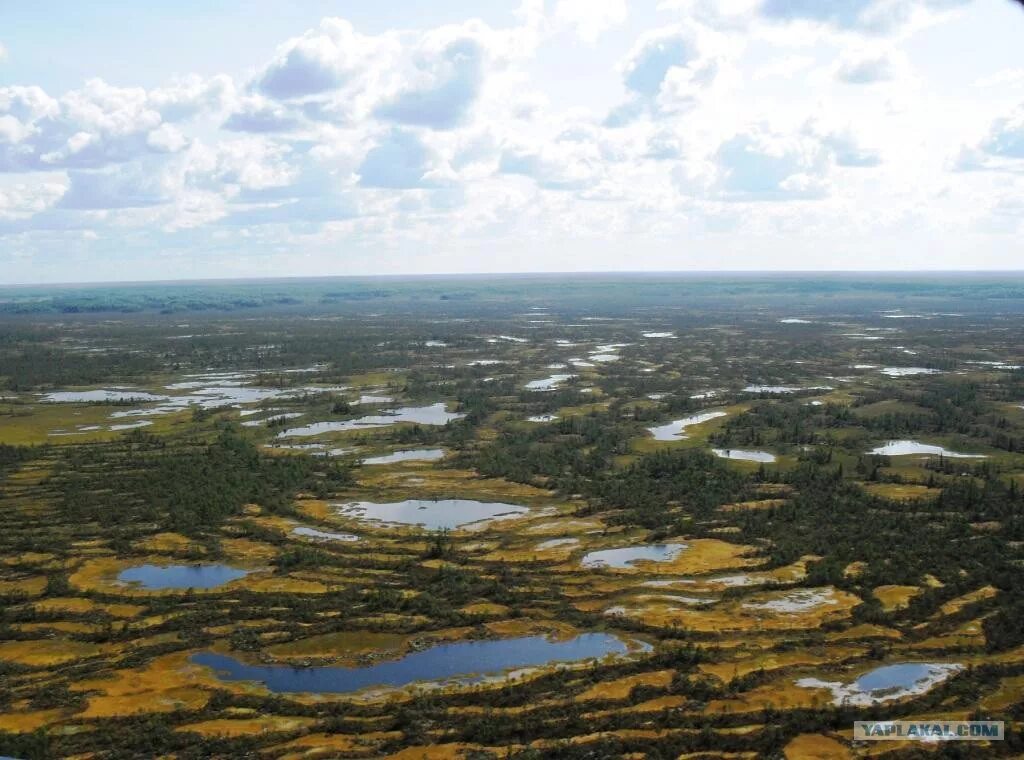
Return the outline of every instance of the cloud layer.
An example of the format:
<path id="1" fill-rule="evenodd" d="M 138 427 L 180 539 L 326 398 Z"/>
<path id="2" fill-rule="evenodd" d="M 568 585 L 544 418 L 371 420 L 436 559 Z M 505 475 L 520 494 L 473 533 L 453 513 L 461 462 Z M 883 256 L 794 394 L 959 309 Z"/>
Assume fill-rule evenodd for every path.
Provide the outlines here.
<path id="1" fill-rule="evenodd" d="M 527 0 L 511 19 L 469 18 L 448 25 L 366 32 L 344 18 L 327 18 L 278 44 L 266 59 L 249 61 L 244 77 L 209 71 L 133 88 L 94 77 L 63 93 L 28 84 L 0 86 L 0 264 L 9 280 L 73 279 L 75 263 L 96 260 L 96 275 L 167 276 L 183 261 L 198 275 L 607 268 L 758 268 L 756 249 L 791 252 L 779 268 L 817 268 L 810 257 L 830 235 L 842 237 L 832 268 L 889 267 L 893 249 L 941 240 L 941 256 L 911 253 L 905 263 L 978 264 L 965 256 L 983 241 L 995 267 L 1011 262 L 1020 252 L 1002 254 L 1020 228 L 1013 212 L 1024 192 L 1024 74 L 984 62 L 964 82 L 942 82 L 947 72 L 919 51 L 946 39 L 944 28 L 983 12 L 1024 29 L 1024 15 L 1007 5 L 1005 16 L 966 0 L 667 0 L 642 3 Z M 10 68 L 17 60 L 0 44 L 0 65 Z"/>

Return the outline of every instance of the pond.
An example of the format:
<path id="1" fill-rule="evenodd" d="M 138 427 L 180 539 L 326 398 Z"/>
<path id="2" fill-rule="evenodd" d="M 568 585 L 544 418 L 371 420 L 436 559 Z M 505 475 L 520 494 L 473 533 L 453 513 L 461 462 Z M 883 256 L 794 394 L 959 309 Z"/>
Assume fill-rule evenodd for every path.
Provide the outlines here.
<path id="1" fill-rule="evenodd" d="M 766 463 L 772 463 L 776 461 L 775 455 L 765 451 L 734 449 L 712 449 L 713 453 L 719 457 L 728 459 Z"/>
<path id="2" fill-rule="evenodd" d="M 938 374 L 941 370 L 919 367 L 885 367 L 880 370 L 881 373 L 891 377 L 900 377 L 927 374 Z"/>
<path id="3" fill-rule="evenodd" d="M 309 538 L 316 540 L 349 542 L 359 541 L 359 537 L 353 534 L 345 533 L 327 532 L 308 527 L 302 526 L 293 529 L 292 534 Z"/>
<path id="4" fill-rule="evenodd" d="M 514 669 L 575 662 L 612 655 L 626 655 L 630 650 L 630 643 L 608 633 L 585 633 L 568 640 L 551 640 L 544 636 L 533 636 L 496 640 L 464 641 L 442 644 L 420 651 L 412 652 L 399 659 L 380 662 L 361 667 L 297 667 L 290 665 L 249 665 L 229 656 L 206 652 L 193 655 L 189 661 L 213 669 L 222 681 L 261 681 L 271 692 L 348 693 L 371 687 L 401 687 L 420 682 L 455 681 L 468 684 Z"/>
<path id="5" fill-rule="evenodd" d="M 581 559 L 581 563 L 584 567 L 595 568 L 607 567 L 614 568 L 623 568 L 632 566 L 641 561 L 663 562 L 672 560 L 688 547 L 682 543 L 669 543 L 601 550 L 588 553 Z"/>
<path id="6" fill-rule="evenodd" d="M 350 420 L 317 422 L 301 427 L 287 429 L 278 434 L 278 437 L 312 436 L 324 433 L 339 432 L 388 426 L 400 423 L 412 423 L 422 425 L 443 425 L 466 416 L 462 414 L 448 412 L 443 401 L 428 406 L 418 407 L 402 407 L 385 414 L 366 416 Z"/>
<path id="7" fill-rule="evenodd" d="M 164 395 L 159 395 L 132 389 L 99 389 L 101 390 L 78 391 L 57 391 L 44 394 L 41 399 L 45 402 L 60 403 L 100 403 L 159 401 L 167 401 L 171 397 Z"/>
<path id="8" fill-rule="evenodd" d="M 552 389 L 574 376 L 567 374 L 554 374 L 547 378 L 531 381 L 525 384 L 526 389 L 534 391 L 546 391 Z"/>
<path id="9" fill-rule="evenodd" d="M 527 421 L 531 422 L 540 423 L 547 423 L 555 421 L 559 419 L 558 415 L 550 414 L 542 414 L 528 417 Z"/>
<path id="10" fill-rule="evenodd" d="M 200 588 L 205 589 L 217 587 L 246 576 L 249 571 L 221 564 L 183 565 L 161 565 L 146 564 L 126 569 L 119 573 L 117 577 L 118 581 L 153 590 Z"/>
<path id="11" fill-rule="evenodd" d="M 365 458 L 361 460 L 364 465 L 379 465 L 388 464 L 406 461 L 435 461 L 444 457 L 445 453 L 444 449 L 436 448 L 430 449 L 418 449 L 399 451 L 394 452 L 390 454 Z"/>
<path id="12" fill-rule="evenodd" d="M 962 669 L 963 665 L 946 663 L 897 663 L 876 668 L 861 676 L 851 683 L 831 682 L 813 678 L 798 679 L 795 685 L 807 688 L 824 688 L 831 690 L 834 704 L 848 704 L 854 706 L 864 706 L 925 693 Z"/>
<path id="13" fill-rule="evenodd" d="M 447 499 L 429 500 L 411 499 L 391 503 L 359 502 L 333 504 L 338 510 L 339 515 L 367 521 L 403 525 L 419 525 L 431 530 L 454 529 L 475 523 L 524 514 L 529 511 L 526 506 L 497 502 L 484 502 L 466 499 Z"/>
<path id="14" fill-rule="evenodd" d="M 986 455 L 974 454 L 967 454 L 955 452 L 938 445 L 925 444 L 914 440 L 890 440 L 886 444 L 874 448 L 867 453 L 872 454 L 890 456 L 912 455 L 916 454 L 939 455 L 951 458 L 986 458 Z"/>
<path id="15" fill-rule="evenodd" d="M 544 541 L 537 544 L 536 549 L 541 551 L 565 547 L 575 546 L 579 544 L 579 539 L 573 538 L 557 538 Z"/>
<path id="16" fill-rule="evenodd" d="M 716 412 L 703 412 L 648 429 L 655 439 L 659 441 L 672 441 L 687 437 L 683 435 L 685 428 L 727 415 L 725 412 L 714 411 Z"/>

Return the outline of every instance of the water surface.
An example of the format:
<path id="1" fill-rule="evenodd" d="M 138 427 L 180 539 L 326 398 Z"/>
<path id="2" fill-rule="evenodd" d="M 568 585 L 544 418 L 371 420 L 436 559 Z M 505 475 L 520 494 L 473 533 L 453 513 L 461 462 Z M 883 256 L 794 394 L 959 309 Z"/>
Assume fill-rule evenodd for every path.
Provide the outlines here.
<path id="1" fill-rule="evenodd" d="M 596 568 L 600 567 L 621 568 L 630 567 L 641 561 L 663 562 L 672 560 L 688 547 L 684 543 L 669 543 L 601 550 L 588 553 L 581 560 L 582 566 Z"/>
<path id="2" fill-rule="evenodd" d="M 772 463 L 776 461 L 775 455 L 766 451 L 734 449 L 717 449 L 711 449 L 715 455 L 719 457 L 728 459 L 766 463 Z"/>
<path id="3" fill-rule="evenodd" d="M 526 506 L 497 502 L 484 502 L 466 499 L 450 499 L 428 500 L 411 499 L 396 502 L 382 503 L 366 501 L 334 504 L 340 515 L 367 521 L 403 525 L 419 525 L 432 530 L 453 529 L 475 523 L 524 514 L 529 511 Z"/>
<path id="4" fill-rule="evenodd" d="M 365 458 L 361 460 L 364 465 L 379 465 L 388 464 L 406 461 L 433 461 L 438 460 L 444 457 L 445 453 L 444 449 L 436 448 L 430 449 L 418 449 L 399 451 L 394 452 L 390 454 Z"/>
<path id="5" fill-rule="evenodd" d="M 271 692 L 348 693 L 371 687 L 400 687 L 419 682 L 456 680 L 468 684 L 514 669 L 580 661 L 614 654 L 623 655 L 629 652 L 629 644 L 615 635 L 603 633 L 585 633 L 568 640 L 556 641 L 540 635 L 498 640 L 463 641 L 438 645 L 425 650 L 410 653 L 397 660 L 391 660 L 360 667 L 297 667 L 290 665 L 249 665 L 229 656 L 206 652 L 193 655 L 190 662 L 212 668 L 222 681 L 261 681 Z"/>
<path id="6" fill-rule="evenodd" d="M 892 440 L 867 452 L 871 454 L 893 456 L 922 454 L 931 455 L 940 455 L 950 458 L 986 458 L 986 455 L 976 454 L 967 454 L 955 452 L 938 445 L 925 444 L 915 440 Z"/>
<path id="7" fill-rule="evenodd" d="M 163 589 L 214 588 L 246 576 L 248 571 L 222 564 L 182 565 L 161 565 L 146 564 L 124 570 L 116 577 L 121 582 L 140 585 L 144 588 L 156 590 Z"/>
<path id="8" fill-rule="evenodd" d="M 699 424 L 720 417 L 726 416 L 726 412 L 703 412 L 648 429 L 655 439 L 659 441 L 672 441 L 685 438 L 684 431 L 687 427 Z"/>
<path id="9" fill-rule="evenodd" d="M 278 437 L 312 436 L 325 433 L 384 427 L 400 423 L 411 423 L 423 425 L 443 425 L 462 418 L 464 414 L 448 412 L 444 403 L 440 402 L 428 406 L 418 407 L 402 407 L 387 413 L 376 415 L 370 415 L 351 420 L 316 422 L 302 427 L 290 428 L 279 433 Z"/>

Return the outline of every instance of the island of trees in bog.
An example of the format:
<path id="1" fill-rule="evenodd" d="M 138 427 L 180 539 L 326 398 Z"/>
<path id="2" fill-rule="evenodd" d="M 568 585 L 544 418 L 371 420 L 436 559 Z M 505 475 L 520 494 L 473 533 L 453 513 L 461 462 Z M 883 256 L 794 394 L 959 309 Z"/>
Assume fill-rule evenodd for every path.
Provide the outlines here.
<path id="1" fill-rule="evenodd" d="M 1024 649 L 1024 278 L 1009 276 L 592 275 L 285 281 L 1 289 L 0 303 L 0 755 L 19 757 L 711 758 L 1020 755 Z M 856 743 L 853 720 L 934 718 L 1007 720 L 1006 741 L 940 746 Z"/>

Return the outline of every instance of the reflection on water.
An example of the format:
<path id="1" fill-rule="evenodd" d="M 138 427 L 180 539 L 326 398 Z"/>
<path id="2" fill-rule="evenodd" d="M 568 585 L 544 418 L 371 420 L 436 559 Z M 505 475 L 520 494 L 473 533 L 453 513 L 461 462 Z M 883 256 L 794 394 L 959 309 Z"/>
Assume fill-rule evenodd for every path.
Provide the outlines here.
<path id="1" fill-rule="evenodd" d="M 975 454 L 967 454 L 955 452 L 938 445 L 925 444 L 917 441 L 903 439 L 905 440 L 890 440 L 884 445 L 876 447 L 867 453 L 871 454 L 893 456 L 920 454 L 935 455 L 940 455 L 951 458 L 985 458 L 985 455 Z"/>
<path id="2" fill-rule="evenodd" d="M 340 515 L 368 521 L 404 525 L 420 525 L 432 530 L 451 529 L 498 518 L 520 515 L 529 511 L 525 506 L 498 502 L 494 503 L 463 499 L 418 500 L 411 499 L 392 503 L 358 502 L 332 505 L 338 508 Z"/>
<path id="3" fill-rule="evenodd" d="M 319 422 L 301 427 L 287 429 L 278 434 L 278 437 L 313 436 L 319 434 L 389 426 L 403 422 L 424 425 L 443 425 L 462 418 L 464 414 L 448 412 L 444 403 L 440 402 L 428 406 L 418 407 L 402 407 L 384 414 L 366 416 L 352 420 Z"/>
<path id="4" fill-rule="evenodd" d="M 248 571 L 222 564 L 184 565 L 162 565 L 146 564 L 124 570 L 116 577 L 121 582 L 139 585 L 147 589 L 163 589 L 214 588 L 245 576 Z"/>
<path id="5" fill-rule="evenodd" d="M 298 668 L 291 665 L 248 665 L 228 656 L 206 652 L 193 655 L 190 662 L 212 668 L 222 681 L 261 681 L 271 692 L 347 693 L 370 687 L 400 687 L 419 682 L 455 680 L 468 684 L 515 669 L 578 661 L 628 653 L 631 645 L 619 637 L 604 633 L 585 633 L 568 640 L 556 641 L 540 635 L 498 640 L 465 641 L 443 644 L 405 655 L 401 659 L 381 662 L 361 667 L 312 667 Z"/>
<path id="6" fill-rule="evenodd" d="M 733 449 L 712 449 L 713 453 L 717 456 L 728 459 L 758 462 L 763 463 L 771 463 L 776 461 L 775 455 L 764 451 Z"/>
<path id="7" fill-rule="evenodd" d="M 647 429 L 657 441 L 672 441 L 687 437 L 683 433 L 687 427 L 703 423 L 716 418 L 726 416 L 725 412 L 714 411 L 716 412 L 705 412 L 693 415 L 658 426 Z"/>
<path id="8" fill-rule="evenodd" d="M 682 543 L 669 543 L 630 547 L 626 547 L 590 552 L 582 558 L 581 563 L 584 567 L 596 568 L 600 567 L 621 568 L 632 566 L 641 561 L 663 562 L 672 560 L 688 547 Z"/>

